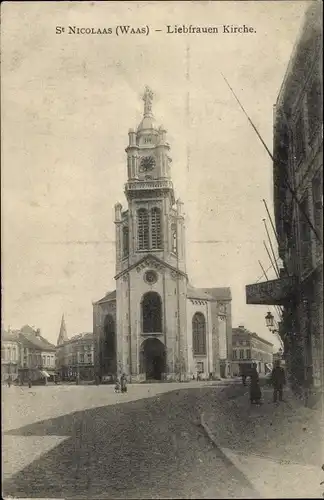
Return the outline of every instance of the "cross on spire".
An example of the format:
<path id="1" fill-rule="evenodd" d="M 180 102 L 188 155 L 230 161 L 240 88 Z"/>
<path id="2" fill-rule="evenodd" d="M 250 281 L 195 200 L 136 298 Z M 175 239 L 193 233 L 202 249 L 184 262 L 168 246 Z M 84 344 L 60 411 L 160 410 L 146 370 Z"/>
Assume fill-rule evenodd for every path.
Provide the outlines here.
<path id="1" fill-rule="evenodd" d="M 152 103 L 154 95 L 152 90 L 147 86 L 146 85 L 145 90 L 143 95 L 144 107 L 144 116 L 152 116 Z"/>

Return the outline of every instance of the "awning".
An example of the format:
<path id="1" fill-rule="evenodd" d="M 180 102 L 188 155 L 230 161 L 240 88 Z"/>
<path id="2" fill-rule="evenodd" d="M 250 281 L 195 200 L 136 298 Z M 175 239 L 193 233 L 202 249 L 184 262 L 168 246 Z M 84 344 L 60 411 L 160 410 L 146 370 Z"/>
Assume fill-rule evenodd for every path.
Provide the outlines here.
<path id="1" fill-rule="evenodd" d="M 50 375 L 48 374 L 49 373 L 43 370 L 40 371 L 40 372 L 44 377 L 49 378 L 50 378 Z"/>
<path id="2" fill-rule="evenodd" d="M 246 304 L 271 305 L 283 305 L 287 299 L 295 293 L 296 287 L 296 277 L 286 277 L 278 279 L 249 285 L 246 285 Z"/>

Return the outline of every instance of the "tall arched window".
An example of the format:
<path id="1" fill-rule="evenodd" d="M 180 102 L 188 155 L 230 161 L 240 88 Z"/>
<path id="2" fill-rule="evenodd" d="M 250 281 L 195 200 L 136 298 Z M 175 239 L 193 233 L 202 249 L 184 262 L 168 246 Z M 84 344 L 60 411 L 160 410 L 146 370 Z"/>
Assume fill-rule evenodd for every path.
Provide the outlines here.
<path id="1" fill-rule="evenodd" d="M 104 375 L 116 372 L 116 354 L 117 350 L 116 339 L 116 328 L 115 321 L 114 317 L 110 314 L 105 317 L 104 324 L 103 333 L 101 337 L 100 356 L 100 366 L 101 370 Z"/>
<path id="2" fill-rule="evenodd" d="M 171 236 L 172 252 L 176 254 L 177 254 L 177 228 L 175 223 L 174 222 L 171 226 Z"/>
<path id="3" fill-rule="evenodd" d="M 205 318 L 203 314 L 199 312 L 194 314 L 192 321 L 193 345 L 193 351 L 194 355 L 206 355 L 206 323 Z"/>
<path id="4" fill-rule="evenodd" d="M 147 250 L 149 247 L 149 223 L 148 212 L 146 209 L 142 208 L 140 209 L 139 209 L 137 213 L 138 221 L 138 249 L 141 250 Z"/>
<path id="5" fill-rule="evenodd" d="M 126 225 L 124 228 L 123 226 L 123 257 L 124 257 L 128 256 L 129 252 L 129 229 Z"/>
<path id="6" fill-rule="evenodd" d="M 155 207 L 151 209 L 151 248 L 154 249 L 160 249 L 162 246 L 161 225 L 161 211 L 159 208 Z"/>
<path id="7" fill-rule="evenodd" d="M 155 292 L 149 292 L 144 295 L 142 302 L 142 321 L 143 333 L 158 333 L 162 332 L 162 304 L 160 296 Z"/>

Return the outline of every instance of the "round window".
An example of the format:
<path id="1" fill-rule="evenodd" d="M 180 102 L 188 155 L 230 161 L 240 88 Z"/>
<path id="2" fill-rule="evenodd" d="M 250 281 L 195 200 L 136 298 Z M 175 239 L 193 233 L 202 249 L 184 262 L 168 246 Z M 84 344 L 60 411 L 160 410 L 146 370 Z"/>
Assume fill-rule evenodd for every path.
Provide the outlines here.
<path id="1" fill-rule="evenodd" d="M 157 273 L 155 271 L 151 270 L 147 271 L 146 271 L 144 275 L 144 280 L 149 284 L 153 284 L 157 282 L 158 278 Z"/>

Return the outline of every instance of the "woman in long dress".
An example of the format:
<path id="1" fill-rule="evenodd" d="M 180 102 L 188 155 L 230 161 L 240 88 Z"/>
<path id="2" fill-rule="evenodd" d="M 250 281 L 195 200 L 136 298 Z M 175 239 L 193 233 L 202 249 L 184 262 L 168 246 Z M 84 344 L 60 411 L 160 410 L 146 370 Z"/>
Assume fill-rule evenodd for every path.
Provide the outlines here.
<path id="1" fill-rule="evenodd" d="M 250 375 L 250 400 L 251 404 L 255 403 L 256 404 L 260 404 L 261 396 L 261 391 L 259 381 L 259 377 L 256 366 L 256 363 L 253 363 Z"/>
<path id="2" fill-rule="evenodd" d="M 127 383 L 126 376 L 124 373 L 121 378 L 121 391 L 122 393 L 127 392 Z"/>

